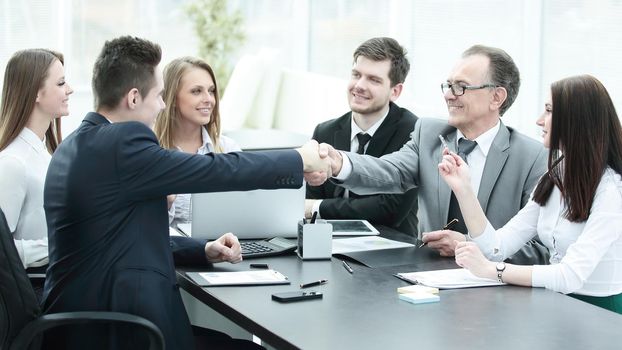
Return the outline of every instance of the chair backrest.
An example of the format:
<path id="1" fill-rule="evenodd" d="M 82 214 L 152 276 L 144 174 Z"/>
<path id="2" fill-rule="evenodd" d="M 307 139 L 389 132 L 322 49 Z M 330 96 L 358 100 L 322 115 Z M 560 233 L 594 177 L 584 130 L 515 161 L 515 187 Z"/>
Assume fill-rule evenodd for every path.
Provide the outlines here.
<path id="1" fill-rule="evenodd" d="M 12 234 L 9 229 L 4 213 L 0 209 L 0 349 L 6 349 L 13 339 L 27 323 L 38 317 L 42 313 L 33 289 L 15 246 Z"/>

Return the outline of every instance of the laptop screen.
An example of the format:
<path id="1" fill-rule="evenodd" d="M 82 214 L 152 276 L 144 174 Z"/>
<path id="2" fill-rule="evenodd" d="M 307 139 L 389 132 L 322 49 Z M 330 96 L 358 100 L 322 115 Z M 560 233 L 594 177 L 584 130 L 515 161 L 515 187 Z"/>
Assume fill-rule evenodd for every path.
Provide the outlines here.
<path id="1" fill-rule="evenodd" d="M 226 232 L 231 232 L 241 239 L 263 239 L 273 237 L 297 237 L 297 223 L 304 217 L 305 185 L 298 189 L 284 189 L 222 192 L 202 193 L 192 194 L 191 205 L 192 219 L 191 228 L 192 238 L 199 238 L 216 239 Z"/>

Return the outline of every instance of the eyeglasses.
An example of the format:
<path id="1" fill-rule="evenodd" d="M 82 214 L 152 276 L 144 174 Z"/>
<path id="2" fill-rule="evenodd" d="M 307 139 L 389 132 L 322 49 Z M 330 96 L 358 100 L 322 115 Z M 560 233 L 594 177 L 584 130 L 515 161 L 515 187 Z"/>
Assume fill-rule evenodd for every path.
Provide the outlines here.
<path id="1" fill-rule="evenodd" d="M 493 88 L 498 87 L 497 85 L 490 83 L 477 86 L 454 84 L 446 82 L 441 84 L 441 89 L 444 95 L 450 90 L 454 96 L 460 96 L 465 94 L 465 90 L 475 90 L 487 88 Z"/>

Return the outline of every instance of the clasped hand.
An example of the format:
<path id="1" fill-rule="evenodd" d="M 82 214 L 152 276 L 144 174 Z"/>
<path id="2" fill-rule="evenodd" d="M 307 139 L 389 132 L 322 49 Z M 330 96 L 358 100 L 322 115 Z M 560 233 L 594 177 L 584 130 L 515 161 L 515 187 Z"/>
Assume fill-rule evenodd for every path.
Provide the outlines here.
<path id="1" fill-rule="evenodd" d="M 340 153 L 331 146 L 325 143 L 319 144 L 314 140 L 310 140 L 304 145 L 298 149 L 297 149 L 303 159 L 304 169 L 304 176 L 307 183 L 313 186 L 318 186 L 324 183 L 328 178 L 338 174 L 341 169 L 343 159 Z"/>
<path id="2" fill-rule="evenodd" d="M 242 262 L 241 246 L 236 236 L 231 233 L 224 233 L 222 236 L 215 240 L 207 243 L 204 250 L 208 261 L 212 263 L 224 262 L 237 263 Z"/>
<path id="3" fill-rule="evenodd" d="M 485 278 L 495 278 L 495 273 L 496 271 L 495 264 L 487 259 L 482 253 L 478 246 L 473 242 L 456 242 L 455 257 L 456 264 L 461 267 L 468 269 L 474 276 Z"/>

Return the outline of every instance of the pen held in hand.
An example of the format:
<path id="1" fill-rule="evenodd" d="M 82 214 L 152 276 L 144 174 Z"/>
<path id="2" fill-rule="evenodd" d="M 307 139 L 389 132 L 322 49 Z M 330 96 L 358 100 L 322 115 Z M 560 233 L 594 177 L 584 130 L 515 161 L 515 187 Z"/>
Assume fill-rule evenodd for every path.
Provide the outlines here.
<path id="1" fill-rule="evenodd" d="M 444 150 L 445 148 L 449 149 L 448 146 L 448 145 L 445 139 L 442 134 L 441 136 L 440 133 L 438 136 L 440 140 L 443 147 L 442 149 Z"/>
<path id="2" fill-rule="evenodd" d="M 329 281 L 325 279 L 321 279 L 323 280 L 314 281 L 314 282 L 300 284 L 300 288 L 306 288 L 320 285 L 325 284 Z"/>
<path id="3" fill-rule="evenodd" d="M 455 218 L 454 218 L 447 223 L 447 224 L 443 226 L 442 230 L 447 230 L 452 228 L 453 226 L 459 222 L 459 220 Z M 427 245 L 428 242 L 422 242 L 424 243 L 420 244 L 418 248 L 422 248 L 422 247 Z"/>

